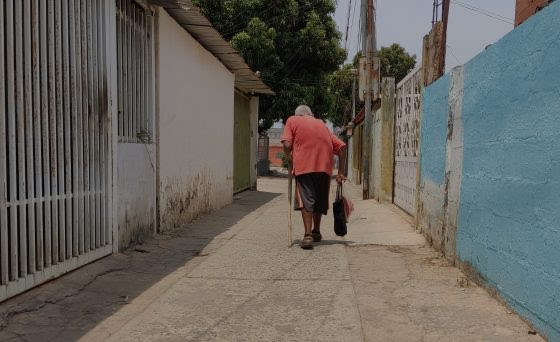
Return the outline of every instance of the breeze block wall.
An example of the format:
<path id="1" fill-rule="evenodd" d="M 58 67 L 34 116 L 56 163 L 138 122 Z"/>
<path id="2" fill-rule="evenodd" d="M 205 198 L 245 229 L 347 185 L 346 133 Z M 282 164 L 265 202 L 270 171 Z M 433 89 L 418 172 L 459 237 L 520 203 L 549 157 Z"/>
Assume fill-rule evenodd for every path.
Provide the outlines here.
<path id="1" fill-rule="evenodd" d="M 424 224 L 433 224 L 440 218 L 443 233 L 450 228 L 451 202 L 458 207 L 455 241 L 444 241 L 443 245 L 453 242 L 456 253 L 453 258 L 464 270 L 475 275 L 551 341 L 560 341 L 560 2 L 554 2 L 466 64 L 458 77 L 444 78 L 425 89 L 421 137 L 421 175 L 420 206 L 432 198 L 426 195 L 426 184 L 432 184 L 442 197 L 440 206 L 430 212 L 431 218 L 424 214 Z M 440 112 L 445 103 L 445 88 L 449 89 L 447 118 Z M 445 150 L 445 171 L 442 172 L 442 146 Z M 443 146 L 441 128 L 448 125 Z M 430 230 L 422 228 L 426 235 L 434 234 Z M 459 173 L 459 177 L 453 177 L 453 170 Z M 422 227 L 422 216 L 418 222 Z"/>

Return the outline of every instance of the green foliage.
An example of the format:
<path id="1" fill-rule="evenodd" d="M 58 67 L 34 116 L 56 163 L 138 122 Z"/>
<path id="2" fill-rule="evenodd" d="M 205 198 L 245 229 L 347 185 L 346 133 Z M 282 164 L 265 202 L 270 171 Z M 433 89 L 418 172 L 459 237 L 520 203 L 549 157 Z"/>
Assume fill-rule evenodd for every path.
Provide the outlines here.
<path id="1" fill-rule="evenodd" d="M 328 93 L 330 97 L 331 107 L 328 117 L 333 123 L 335 126 L 340 127 L 346 124 L 351 120 L 352 106 L 352 83 L 354 79 L 352 72 L 354 65 L 350 64 L 346 64 L 340 69 L 332 73 L 329 77 L 329 86 Z"/>
<path id="2" fill-rule="evenodd" d="M 284 152 L 282 155 L 282 168 L 288 169 L 289 168 L 289 164 L 290 162 L 288 157 Z"/>
<path id="3" fill-rule="evenodd" d="M 354 58 L 352 64 L 347 64 L 338 70 L 333 72 L 328 78 L 329 82 L 329 87 L 328 92 L 329 98 L 330 110 L 327 116 L 335 125 L 339 127 L 348 123 L 351 119 L 352 103 L 352 84 L 353 76 L 351 70 L 359 67 L 359 60 L 362 52 L 358 52 Z M 381 77 L 395 77 L 398 84 L 415 66 L 416 62 L 416 55 L 410 56 L 399 44 L 394 44 L 389 47 L 385 47 L 380 50 L 379 54 L 381 61 Z M 356 102 L 359 103 L 358 94 Z"/>
<path id="4" fill-rule="evenodd" d="M 253 70 L 261 72 L 262 79 L 277 93 L 277 97 L 261 97 L 259 132 L 266 130 L 277 120 L 286 120 L 298 105 L 303 104 L 309 105 L 317 117 L 328 118 L 333 112 L 333 97 L 328 93 L 331 82 L 331 73 L 337 70 L 346 58 L 346 53 L 340 46 L 341 35 L 332 16 L 336 8 L 334 0 L 193 0 L 218 30 L 239 51 Z"/>
<path id="5" fill-rule="evenodd" d="M 416 55 L 411 55 L 407 53 L 403 47 L 398 44 L 393 44 L 388 47 L 382 47 L 379 52 L 379 56 L 381 61 L 381 77 L 395 77 L 396 83 L 400 82 L 409 72 L 413 70 L 416 64 Z"/>

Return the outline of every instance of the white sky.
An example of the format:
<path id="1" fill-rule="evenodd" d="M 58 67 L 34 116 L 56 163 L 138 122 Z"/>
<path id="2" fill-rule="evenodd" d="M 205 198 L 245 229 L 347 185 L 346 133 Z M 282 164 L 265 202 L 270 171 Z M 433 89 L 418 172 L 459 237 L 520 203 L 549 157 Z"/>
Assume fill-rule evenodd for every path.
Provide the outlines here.
<path id="1" fill-rule="evenodd" d="M 417 61 L 420 62 L 423 36 L 428 33 L 431 27 L 433 0 L 377 0 L 377 26 L 378 48 L 396 43 L 402 45 L 409 53 L 417 55 Z M 449 70 L 458 65 L 464 64 L 483 50 L 486 46 L 495 42 L 512 30 L 513 26 L 480 13 L 468 10 L 455 4 L 451 2 L 448 35 L 447 69 Z M 335 18 L 343 35 L 343 42 L 346 29 L 348 5 L 352 1 L 351 28 L 348 41 L 349 61 L 355 55 L 358 49 L 358 40 L 361 0 L 338 0 L 338 5 Z M 460 2 L 502 15 L 513 20 L 515 9 L 515 0 L 455 0 Z"/>

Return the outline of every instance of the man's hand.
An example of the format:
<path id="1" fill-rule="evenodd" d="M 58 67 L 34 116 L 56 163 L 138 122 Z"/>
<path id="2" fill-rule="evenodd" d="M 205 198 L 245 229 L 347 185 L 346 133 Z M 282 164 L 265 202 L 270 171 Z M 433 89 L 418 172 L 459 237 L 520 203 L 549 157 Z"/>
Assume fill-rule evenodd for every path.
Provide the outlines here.
<path id="1" fill-rule="evenodd" d="M 342 184 L 346 179 L 347 178 L 343 175 L 342 174 L 338 174 L 336 177 L 336 179 L 337 183 Z"/>

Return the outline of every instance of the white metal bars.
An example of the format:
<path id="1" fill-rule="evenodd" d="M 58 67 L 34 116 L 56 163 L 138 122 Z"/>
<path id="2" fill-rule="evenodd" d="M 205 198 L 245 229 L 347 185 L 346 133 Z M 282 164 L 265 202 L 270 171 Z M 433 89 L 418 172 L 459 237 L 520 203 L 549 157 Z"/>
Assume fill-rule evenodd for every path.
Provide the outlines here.
<path id="1" fill-rule="evenodd" d="M 409 213 L 414 216 L 416 211 L 417 173 L 418 161 L 419 126 L 421 93 L 422 81 L 422 69 L 416 69 L 398 84 L 397 89 L 397 102 L 395 126 L 395 169 L 394 192 L 394 203 Z"/>
<path id="2" fill-rule="evenodd" d="M 3 0 L 0 6 L 0 301 L 112 252 L 112 225 L 109 217 L 112 185 L 110 119 L 107 66 L 107 8 L 104 1 L 92 0 Z"/>
<path id="3" fill-rule="evenodd" d="M 118 119 L 118 133 L 120 142 L 135 143 L 151 143 L 152 137 L 153 112 L 151 108 L 152 62 L 152 38 L 153 16 L 150 12 L 133 0 L 116 0 L 117 10 L 117 53 Z"/>

